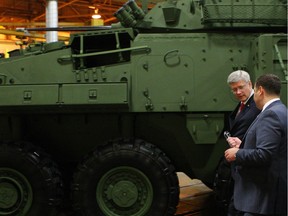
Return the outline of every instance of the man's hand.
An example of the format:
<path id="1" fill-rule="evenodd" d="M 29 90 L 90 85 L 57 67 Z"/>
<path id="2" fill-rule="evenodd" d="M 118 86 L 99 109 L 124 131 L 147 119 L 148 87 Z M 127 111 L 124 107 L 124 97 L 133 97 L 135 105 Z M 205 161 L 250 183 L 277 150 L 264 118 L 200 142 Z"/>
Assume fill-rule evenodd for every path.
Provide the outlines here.
<path id="1" fill-rule="evenodd" d="M 239 148 L 237 147 L 232 147 L 234 148 L 230 148 L 224 152 L 226 153 L 224 154 L 227 161 L 230 162 L 235 161 L 236 159 L 236 153 L 238 152 Z"/>
<path id="2" fill-rule="evenodd" d="M 240 145 L 242 141 L 237 137 L 228 137 L 226 140 L 230 146 L 232 148 L 237 147 L 235 148 L 239 148 Z"/>

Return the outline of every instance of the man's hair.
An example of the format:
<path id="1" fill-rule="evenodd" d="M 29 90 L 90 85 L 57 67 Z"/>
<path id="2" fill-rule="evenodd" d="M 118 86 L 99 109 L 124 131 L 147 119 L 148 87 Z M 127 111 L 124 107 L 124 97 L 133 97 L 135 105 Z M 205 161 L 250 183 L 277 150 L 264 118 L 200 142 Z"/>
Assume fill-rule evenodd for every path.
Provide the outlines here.
<path id="1" fill-rule="evenodd" d="M 227 81 L 228 84 L 238 82 L 242 80 L 246 82 L 247 84 L 250 80 L 250 76 L 246 71 L 242 70 L 238 70 L 233 72 L 228 76 Z"/>
<path id="2" fill-rule="evenodd" d="M 274 74 L 264 74 L 257 78 L 256 82 L 255 83 L 256 88 L 259 88 L 259 86 L 263 86 L 261 87 L 269 94 L 280 95 L 281 87 L 281 82 L 279 78 L 279 77 Z"/>

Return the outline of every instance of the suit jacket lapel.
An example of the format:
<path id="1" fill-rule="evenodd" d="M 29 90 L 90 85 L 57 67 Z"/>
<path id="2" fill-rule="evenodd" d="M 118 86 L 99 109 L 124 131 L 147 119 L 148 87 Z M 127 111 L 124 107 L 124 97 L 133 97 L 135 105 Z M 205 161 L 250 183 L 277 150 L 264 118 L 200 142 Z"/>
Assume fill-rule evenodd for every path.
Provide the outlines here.
<path id="1" fill-rule="evenodd" d="M 237 115 L 238 110 L 240 106 L 240 102 L 241 103 L 240 101 L 235 109 L 231 114 L 231 118 L 230 122 L 232 120 L 231 128 L 233 128 L 238 121 L 239 120 L 241 119 L 250 108 L 250 105 L 253 99 L 253 95 L 252 95 L 247 102 L 243 110 Z"/>

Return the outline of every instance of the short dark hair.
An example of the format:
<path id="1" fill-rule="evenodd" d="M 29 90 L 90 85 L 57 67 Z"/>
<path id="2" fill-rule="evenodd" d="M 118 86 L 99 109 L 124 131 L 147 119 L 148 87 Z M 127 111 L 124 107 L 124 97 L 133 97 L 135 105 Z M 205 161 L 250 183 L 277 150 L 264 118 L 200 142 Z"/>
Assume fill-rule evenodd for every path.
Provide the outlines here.
<path id="1" fill-rule="evenodd" d="M 280 95 L 281 87 L 281 82 L 279 78 L 279 77 L 274 74 L 264 74 L 257 78 L 256 82 L 255 83 L 256 88 L 259 88 L 257 87 L 262 86 L 268 94 L 271 94 Z"/>

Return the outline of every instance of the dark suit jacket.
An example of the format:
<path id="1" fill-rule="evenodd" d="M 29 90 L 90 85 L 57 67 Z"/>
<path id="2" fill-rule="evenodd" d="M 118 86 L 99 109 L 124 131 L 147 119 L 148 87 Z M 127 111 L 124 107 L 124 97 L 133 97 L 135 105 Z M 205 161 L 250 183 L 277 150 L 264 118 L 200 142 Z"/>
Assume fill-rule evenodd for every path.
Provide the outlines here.
<path id="1" fill-rule="evenodd" d="M 261 113 L 258 116 L 246 133 L 239 150 L 236 155 L 234 178 L 235 182 L 234 189 L 234 204 L 236 209 L 241 211 L 260 214 L 267 214 L 274 215 L 278 214 L 287 215 L 287 108 L 283 105 L 281 101 L 276 101 L 271 104 Z"/>
<path id="2" fill-rule="evenodd" d="M 240 106 L 240 101 L 234 111 L 230 114 L 229 119 L 230 132 L 232 137 L 237 137 L 242 140 L 243 137 L 249 127 L 254 120 L 261 111 L 256 107 L 254 100 L 252 95 L 248 101 L 247 101 L 243 110 L 237 115 L 238 110 Z"/>
<path id="3" fill-rule="evenodd" d="M 226 214 L 228 203 L 230 202 L 233 191 L 233 181 L 231 178 L 231 171 L 234 177 L 233 170 L 234 172 L 233 165 L 231 170 L 231 163 L 228 163 L 223 155 L 220 160 L 216 171 L 216 175 L 214 183 L 215 198 L 219 207 L 219 211 L 221 211 L 221 215 L 228 215 Z M 243 137 L 250 125 L 254 120 L 260 112 L 260 111 L 256 106 L 252 95 L 246 103 L 244 109 L 237 115 L 240 105 L 240 101 L 233 112 L 229 116 L 229 129 L 228 129 L 233 137 L 237 137 L 242 140 Z M 228 143 L 227 146 L 228 149 Z"/>

